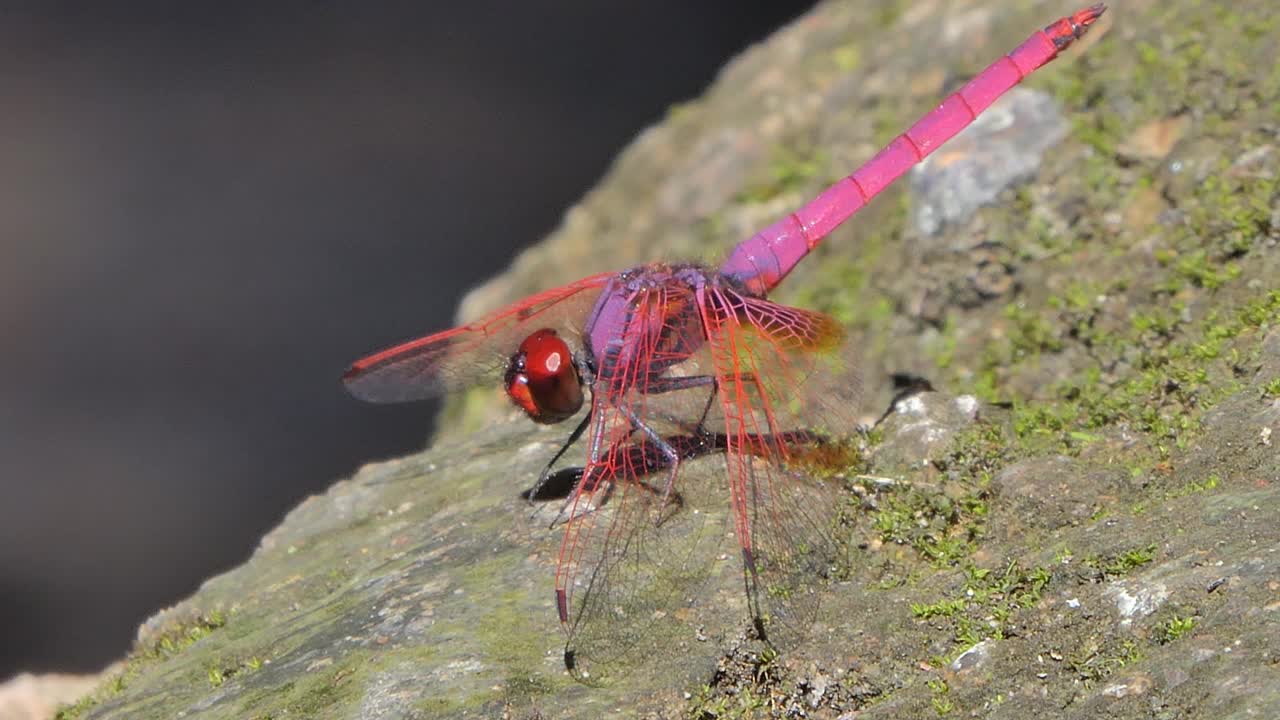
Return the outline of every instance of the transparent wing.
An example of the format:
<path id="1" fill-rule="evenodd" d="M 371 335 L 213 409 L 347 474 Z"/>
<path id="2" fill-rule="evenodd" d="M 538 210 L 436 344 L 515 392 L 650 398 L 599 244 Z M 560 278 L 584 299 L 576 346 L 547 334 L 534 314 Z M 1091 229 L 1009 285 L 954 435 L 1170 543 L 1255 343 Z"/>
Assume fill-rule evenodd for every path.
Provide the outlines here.
<path id="1" fill-rule="evenodd" d="M 539 328 L 548 327 L 580 334 L 587 313 L 598 293 L 616 274 L 605 273 L 588 277 L 569 285 L 543 292 L 501 309 L 475 322 L 394 346 L 356 361 L 342 377 L 346 387 L 355 397 L 372 402 L 397 402 L 423 399 L 470 386 L 500 375 L 507 359 L 525 336 Z"/>
<path id="2" fill-rule="evenodd" d="M 567 520 L 557 578 L 557 597 L 569 634 L 566 659 L 596 670 L 649 650 L 695 649 L 712 614 L 739 626 L 748 609 L 759 625 L 803 627 L 812 617 L 818 587 L 838 550 L 832 527 L 840 508 L 839 485 L 831 470 L 845 460 L 835 435 L 854 432 L 850 407 L 824 386 L 842 382 L 826 373 L 820 358 L 836 354 L 842 335 L 838 323 L 823 315 L 724 292 L 700 298 L 689 288 L 674 286 L 637 294 L 630 326 L 617 328 L 624 345 L 638 348 L 633 365 L 596 386 L 588 448 L 596 448 L 567 507 Z M 706 591 L 708 576 L 720 576 L 737 555 L 745 558 L 746 597 L 739 588 L 730 600 Z M 743 552 L 728 552 L 734 533 Z M 651 376 L 645 368 L 663 368 L 661 376 Z M 724 458 L 694 458 L 724 452 Z M 679 471 L 671 473 L 673 455 Z"/>
<path id="3" fill-rule="evenodd" d="M 714 462 L 693 459 L 722 449 L 723 439 L 696 433 L 697 412 L 706 406 L 712 389 L 709 385 L 652 396 L 677 400 L 661 412 L 651 412 L 647 368 L 671 366 L 684 339 L 680 325 L 689 315 L 670 311 L 692 303 L 692 293 L 679 285 L 643 292 L 634 297 L 630 325 L 609 330 L 637 351 L 630 366 L 596 384 L 588 441 L 589 455 L 582 481 L 568 500 L 565 531 L 557 573 L 557 601 L 569 635 L 565 660 L 582 676 L 600 677 L 602 671 L 637 653 L 657 649 L 665 651 L 695 642 L 695 632 L 680 620 L 683 610 L 698 603 L 702 584 L 716 564 L 716 556 L 726 533 L 727 506 L 715 501 L 714 478 L 721 470 Z M 667 487 L 672 451 L 682 460 L 682 476 L 702 477 L 704 482 L 678 487 Z M 636 428 L 638 418 L 654 436 Z"/>
<path id="4" fill-rule="evenodd" d="M 836 322 L 827 316 L 721 290 L 709 291 L 703 306 L 711 357 L 719 383 L 721 407 L 725 425 L 727 479 L 735 533 L 742 550 L 744 580 L 753 620 L 765 638 L 775 645 L 790 646 L 804 636 L 814 619 L 820 590 L 844 549 L 836 527 L 844 502 L 842 472 L 857 462 L 857 451 L 850 438 L 857 430 L 852 416 L 860 394 L 859 382 L 840 349 L 844 335 Z M 799 437 L 792 431 L 799 428 L 807 432 Z"/>

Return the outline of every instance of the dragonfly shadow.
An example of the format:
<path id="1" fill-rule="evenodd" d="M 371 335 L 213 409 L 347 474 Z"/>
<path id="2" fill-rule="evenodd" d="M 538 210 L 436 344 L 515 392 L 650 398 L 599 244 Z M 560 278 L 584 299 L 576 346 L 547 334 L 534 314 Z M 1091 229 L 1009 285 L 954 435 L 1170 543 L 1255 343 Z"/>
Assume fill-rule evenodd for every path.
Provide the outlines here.
<path id="1" fill-rule="evenodd" d="M 922 376 L 904 372 L 894 372 L 891 377 L 894 393 L 885 410 L 877 419 L 872 427 L 878 426 L 894 413 L 898 403 L 911 397 L 922 393 L 931 392 L 935 389 L 930 380 Z"/>
<path id="2" fill-rule="evenodd" d="M 572 467 L 559 470 L 549 474 L 546 479 L 540 485 L 526 489 L 520 493 L 520 497 L 531 502 L 544 502 L 554 500 L 562 500 L 568 497 L 581 481 L 584 473 L 584 467 Z"/>
<path id="3" fill-rule="evenodd" d="M 538 484 L 521 492 L 519 498 L 532 502 L 542 502 L 567 499 L 582 483 L 587 470 L 583 466 L 574 466 L 551 472 Z M 659 472 L 667 467 L 668 460 L 650 443 L 638 442 L 625 449 L 627 459 L 621 464 L 629 469 L 629 476 L 622 479 L 639 485 L 648 492 L 661 495 L 662 489 L 641 480 L 643 476 Z M 702 431 L 691 431 L 690 433 L 664 436 L 663 440 L 677 452 L 681 461 L 725 451 L 729 445 L 726 434 Z M 817 444 L 825 440 L 820 434 L 807 431 L 791 431 L 778 434 L 777 438 L 766 438 L 766 444 L 775 445 L 779 442 Z M 919 379 L 924 385 L 911 393 L 932 389 L 927 380 Z M 681 501 L 677 492 L 673 491 L 669 501 L 679 505 Z M 895 402 L 906 395 L 895 398 Z"/>

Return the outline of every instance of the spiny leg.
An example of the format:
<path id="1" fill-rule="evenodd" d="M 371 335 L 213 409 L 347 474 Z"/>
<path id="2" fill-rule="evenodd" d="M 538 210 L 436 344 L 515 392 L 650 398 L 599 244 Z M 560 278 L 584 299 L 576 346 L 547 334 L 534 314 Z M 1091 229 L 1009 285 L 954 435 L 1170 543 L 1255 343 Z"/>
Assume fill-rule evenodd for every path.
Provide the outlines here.
<path id="1" fill-rule="evenodd" d="M 587 464 L 577 486 L 569 494 L 550 527 L 554 527 L 558 519 L 565 516 L 566 511 L 577 502 L 581 494 L 581 488 L 583 484 L 588 482 L 599 483 L 598 479 L 593 480 L 587 475 L 591 470 L 599 467 L 600 452 L 607 412 L 598 412 L 593 397 L 593 404 L 587 416 L 579 428 L 575 430 L 574 439 L 581 434 L 581 430 L 594 420 L 594 426 L 591 433 Z M 612 493 L 613 484 L 610 480 L 609 494 Z"/>
<path id="2" fill-rule="evenodd" d="M 674 492 L 674 484 L 682 454 L 628 408 L 620 408 L 627 418 L 632 432 L 639 431 L 646 436 L 665 462 L 660 463 L 668 468 L 667 479 L 662 488 L 660 507 L 664 507 L 674 500 L 678 505 L 682 503 L 678 494 Z M 645 394 L 659 394 L 706 386 L 711 386 L 707 399 L 696 423 L 690 431 L 694 437 L 704 438 L 707 434 L 704 425 L 714 403 L 719 387 L 718 378 L 710 375 L 656 378 L 645 386 Z M 590 412 L 579 424 L 541 472 L 537 481 L 525 494 L 531 505 L 536 496 L 545 485 L 555 464 L 581 436 L 591 422 L 592 415 Z M 584 468 L 552 525 L 560 521 L 574 497 L 578 495 L 580 484 L 594 481 L 586 475 L 588 469 Z M 606 503 L 611 496 L 614 489 L 611 483 L 599 505 Z M 642 488 L 658 495 L 657 488 L 647 483 L 639 482 Z M 597 462 L 589 459 L 588 467 L 595 467 Z M 621 441 L 615 444 L 610 452 L 615 452 Z M 751 375 L 743 375 L 744 379 L 751 379 Z M 654 459 L 655 470 L 659 461 Z"/>
<path id="3" fill-rule="evenodd" d="M 681 454 L 659 434 L 632 411 L 628 408 L 620 408 L 629 421 L 633 430 L 637 430 L 646 436 L 652 445 L 663 457 L 667 470 L 667 479 L 662 490 L 659 508 L 659 516 L 674 496 L 678 498 L 678 494 L 674 493 L 674 484 L 678 473 L 681 460 Z M 705 417 L 705 410 L 704 415 L 699 421 L 695 437 L 701 437 L 703 433 L 701 424 Z"/>
<path id="4" fill-rule="evenodd" d="M 535 497 L 545 484 L 550 476 L 552 469 L 555 464 L 581 436 L 591 421 L 592 413 L 588 413 L 572 432 L 565 442 L 543 469 L 534 485 L 527 492 L 527 498 L 532 506 Z"/>
<path id="5" fill-rule="evenodd" d="M 645 387 L 645 394 L 656 394 L 710 385 L 711 389 L 706 402 L 696 424 L 689 430 L 693 435 L 702 437 L 707 434 L 704 424 L 719 391 L 719 381 L 716 376 L 708 375 L 691 376 L 670 378 L 656 378 Z M 668 475 L 662 494 L 662 505 L 666 504 L 674 492 L 674 483 L 678 473 L 679 455 L 650 428 L 641 421 L 630 411 L 626 411 L 633 431 L 639 430 L 658 444 L 659 450 L 669 459 Z M 743 374 L 742 379 L 755 379 L 752 374 Z"/>
<path id="6" fill-rule="evenodd" d="M 708 385 L 712 386 L 707 402 L 693 430 L 694 434 L 703 434 L 703 425 L 713 403 L 717 389 L 717 381 L 714 376 L 703 375 L 673 378 L 657 378 L 646 387 L 646 394 L 659 394 Z M 591 413 L 588 413 L 572 432 L 548 463 L 544 467 L 535 483 L 525 494 L 531 504 L 552 473 L 552 469 L 559 460 L 579 439 L 591 421 Z M 670 493 L 670 483 L 664 497 Z M 637 430 L 633 422 L 632 430 Z"/>

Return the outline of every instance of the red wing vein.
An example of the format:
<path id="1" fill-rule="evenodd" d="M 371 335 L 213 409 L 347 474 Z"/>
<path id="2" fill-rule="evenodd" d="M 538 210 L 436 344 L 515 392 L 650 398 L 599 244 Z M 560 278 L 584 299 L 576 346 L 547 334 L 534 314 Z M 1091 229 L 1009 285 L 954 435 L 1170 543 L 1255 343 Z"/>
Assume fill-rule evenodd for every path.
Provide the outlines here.
<path id="1" fill-rule="evenodd" d="M 351 393 L 362 399 L 375 402 L 396 402 L 426 398 L 474 384 L 488 376 L 496 376 L 524 336 L 540 327 L 560 327 L 566 330 L 580 330 L 587 303 L 595 297 L 586 291 L 603 287 L 615 274 L 605 273 L 588 277 L 569 285 L 543 292 L 501 309 L 472 323 L 397 345 L 358 360 L 344 375 L 344 382 Z"/>

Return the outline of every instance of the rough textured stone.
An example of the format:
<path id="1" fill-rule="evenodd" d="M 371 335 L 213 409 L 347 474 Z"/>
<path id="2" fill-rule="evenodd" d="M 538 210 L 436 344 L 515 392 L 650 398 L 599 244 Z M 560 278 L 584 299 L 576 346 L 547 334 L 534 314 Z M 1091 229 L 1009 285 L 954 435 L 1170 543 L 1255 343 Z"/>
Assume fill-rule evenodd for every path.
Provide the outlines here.
<path id="1" fill-rule="evenodd" d="M 98 676 L 58 674 L 35 675 L 28 673 L 23 673 L 0 683 L 0 718 L 7 720 L 46 720 L 52 717 L 58 706 L 73 701 L 92 689 L 99 681 Z"/>
<path id="2" fill-rule="evenodd" d="M 145 624 L 131 658 L 66 718 L 654 717 L 858 717 L 1119 718 L 1274 717 L 1280 710 L 1280 292 L 1280 268 L 1275 107 L 1278 22 L 1269 2 L 1129 2 L 1113 8 L 1080 48 L 1033 78 L 1028 91 L 1068 129 L 1060 141 L 1025 151 L 1008 186 L 927 234 L 911 219 L 919 204 L 903 182 L 836 233 L 793 273 L 774 299 L 832 313 L 848 325 L 866 389 L 859 414 L 877 418 L 891 403 L 891 372 L 926 377 L 938 391 L 901 404 L 869 437 L 870 465 L 849 471 L 848 558 L 829 581 L 807 642 L 776 657 L 742 640 L 745 612 L 732 559 L 713 556 L 690 605 L 717 609 L 705 631 L 673 636 L 597 687 L 575 683 L 563 673 L 551 588 L 559 536 L 518 497 L 564 433 L 513 420 L 494 387 L 457 401 L 431 451 L 366 468 L 297 508 L 247 562 Z M 927 1 L 870 11 L 861 3 L 825 3 L 732 63 L 710 91 L 638 137 L 552 236 L 463 303 L 464 318 L 584 274 L 659 258 L 708 259 L 850 170 L 962 79 L 1071 6 L 994 2 L 979 8 Z M 721 458 L 691 460 L 681 483 L 714 485 Z M 725 502 L 708 491 L 704 512 L 723 520 Z M 982 156 L 986 146 L 959 144 L 951 152 Z"/>

